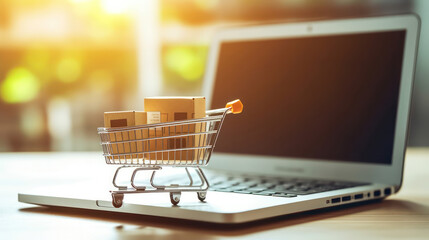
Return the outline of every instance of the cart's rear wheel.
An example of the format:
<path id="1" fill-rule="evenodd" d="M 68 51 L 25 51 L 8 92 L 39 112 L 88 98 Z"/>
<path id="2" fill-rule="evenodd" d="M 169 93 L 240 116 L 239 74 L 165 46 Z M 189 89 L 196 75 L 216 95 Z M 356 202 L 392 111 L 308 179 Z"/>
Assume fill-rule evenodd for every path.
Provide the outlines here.
<path id="1" fill-rule="evenodd" d="M 206 197 L 207 192 L 197 192 L 198 199 L 201 201 L 203 201 L 207 198 Z"/>
<path id="2" fill-rule="evenodd" d="M 180 202 L 181 192 L 170 192 L 170 200 L 173 205 L 176 205 Z"/>
<path id="3" fill-rule="evenodd" d="M 123 203 L 124 195 L 123 193 L 113 193 L 111 194 L 112 196 L 112 204 L 115 208 L 119 208 L 121 207 Z"/>

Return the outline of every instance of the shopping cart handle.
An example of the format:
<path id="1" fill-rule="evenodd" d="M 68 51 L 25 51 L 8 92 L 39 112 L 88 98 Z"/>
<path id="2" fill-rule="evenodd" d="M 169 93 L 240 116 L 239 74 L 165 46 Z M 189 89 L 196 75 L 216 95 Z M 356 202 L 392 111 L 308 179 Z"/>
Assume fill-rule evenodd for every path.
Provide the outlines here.
<path id="1" fill-rule="evenodd" d="M 241 113 L 243 109 L 243 105 L 241 101 L 238 99 L 235 100 L 230 102 L 229 101 L 226 105 L 226 108 L 230 108 L 230 110 L 233 114 L 237 114 Z"/>

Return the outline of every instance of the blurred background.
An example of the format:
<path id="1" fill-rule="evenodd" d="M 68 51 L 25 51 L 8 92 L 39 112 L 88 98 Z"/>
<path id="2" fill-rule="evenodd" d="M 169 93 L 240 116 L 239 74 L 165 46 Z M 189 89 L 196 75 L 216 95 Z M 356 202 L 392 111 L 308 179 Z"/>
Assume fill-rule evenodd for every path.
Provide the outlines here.
<path id="1" fill-rule="evenodd" d="M 16 0 L 12 1 L 0 0 L 0 151 L 71 151 L 100 150 L 96 128 L 103 125 L 103 111 L 142 109 L 144 97 L 158 95 L 200 95 L 210 41 L 215 32 L 222 28 L 244 24 L 260 24 L 274 22 L 285 22 L 395 14 L 415 12 L 420 15 L 422 23 L 409 142 L 410 146 L 429 146 L 429 45 L 429 1 L 423 0 L 408 1 L 404 0 L 315 0 L 180 0 Z"/>

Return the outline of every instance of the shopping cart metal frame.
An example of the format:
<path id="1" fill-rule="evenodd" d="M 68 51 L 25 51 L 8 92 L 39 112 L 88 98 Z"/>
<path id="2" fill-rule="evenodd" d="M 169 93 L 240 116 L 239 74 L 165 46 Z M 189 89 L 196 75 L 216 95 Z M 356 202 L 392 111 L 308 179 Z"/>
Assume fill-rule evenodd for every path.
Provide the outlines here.
<path id="1" fill-rule="evenodd" d="M 210 185 L 204 173 L 200 167 L 208 164 L 224 120 L 227 114 L 232 113 L 232 107 L 218 109 L 206 111 L 207 116 L 203 118 L 135 126 L 119 128 L 98 128 L 98 133 L 100 137 L 103 150 L 103 155 L 107 164 L 118 165 L 122 165 L 117 168 L 113 177 L 112 183 L 116 190 L 111 190 L 112 201 L 112 205 L 117 208 L 121 207 L 123 203 L 124 194 L 139 193 L 170 192 L 170 200 L 173 205 L 178 205 L 182 192 L 197 192 L 198 200 L 205 201 L 207 191 Z M 155 184 L 154 180 L 157 172 L 162 170 L 164 167 L 177 167 L 184 168 L 187 176 L 189 180 L 189 184 L 179 184 L 161 185 Z M 134 168 L 130 178 L 130 186 L 117 184 L 117 178 L 122 169 Z M 138 185 L 135 180 L 137 173 L 141 171 L 152 171 L 150 179 L 150 185 Z M 199 179 L 196 182 L 190 171 L 190 169 L 194 170 Z M 174 143 L 173 147 L 165 142 Z M 186 144 L 190 139 L 191 144 Z M 183 139 L 186 139 L 183 145 Z"/>

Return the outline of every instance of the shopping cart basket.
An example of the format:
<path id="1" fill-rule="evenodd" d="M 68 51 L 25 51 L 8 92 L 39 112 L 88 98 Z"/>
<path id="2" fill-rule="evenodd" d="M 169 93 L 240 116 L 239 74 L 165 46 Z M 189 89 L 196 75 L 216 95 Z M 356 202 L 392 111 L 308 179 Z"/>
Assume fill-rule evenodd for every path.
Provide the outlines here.
<path id="1" fill-rule="evenodd" d="M 241 113 L 243 106 L 240 100 L 235 100 L 227 104 L 225 108 L 206 111 L 206 117 L 197 119 L 161 123 L 119 128 L 98 128 L 104 157 L 107 164 L 121 165 L 116 169 L 112 183 L 116 189 L 111 191 L 112 201 L 113 206 L 118 208 L 122 206 L 124 194 L 135 193 L 169 192 L 171 203 L 177 205 L 180 200 L 181 192 L 196 192 L 199 200 L 204 201 L 209 184 L 200 166 L 206 166 L 209 162 L 211 154 L 214 148 L 221 128 L 226 115 L 230 113 Z M 162 170 L 163 167 L 183 167 L 189 180 L 189 184 L 177 184 L 161 185 L 154 182 L 156 172 Z M 117 178 L 120 170 L 133 167 L 129 186 L 117 184 Z M 138 185 L 135 180 L 138 171 L 151 171 L 150 184 Z M 200 180 L 196 182 L 189 169 L 193 169 Z"/>

